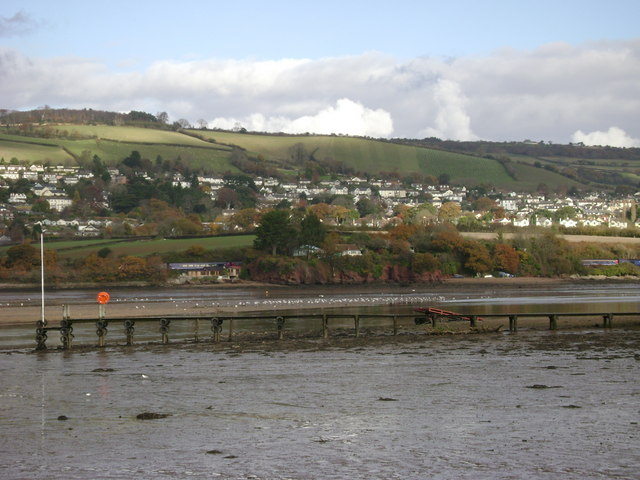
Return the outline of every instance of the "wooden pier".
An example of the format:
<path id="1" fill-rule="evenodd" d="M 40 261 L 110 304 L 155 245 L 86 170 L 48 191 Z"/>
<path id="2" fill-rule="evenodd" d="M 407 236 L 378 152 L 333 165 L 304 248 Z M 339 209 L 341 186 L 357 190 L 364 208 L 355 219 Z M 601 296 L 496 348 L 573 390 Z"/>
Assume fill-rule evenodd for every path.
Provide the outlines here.
<path id="1" fill-rule="evenodd" d="M 284 340 L 289 326 L 292 336 L 297 324 L 303 323 L 307 330 L 312 327 L 323 338 L 329 338 L 333 332 L 361 337 L 363 321 L 376 319 L 376 331 L 385 334 L 398 335 L 402 326 L 406 333 L 426 333 L 428 327 L 435 329 L 438 323 L 451 322 L 459 322 L 468 323 L 471 330 L 478 329 L 491 319 L 502 319 L 506 322 L 499 322 L 498 330 L 507 322 L 509 332 L 518 332 L 518 320 L 547 318 L 549 330 L 558 330 L 562 318 L 593 318 L 604 328 L 614 328 L 614 319 L 628 318 L 635 320 L 640 319 L 640 312 L 624 313 L 519 313 L 486 314 L 481 317 L 477 315 L 456 313 L 431 307 L 415 309 L 413 313 L 381 314 L 335 314 L 329 313 L 250 315 L 213 315 L 159 316 L 115 318 L 106 318 L 104 305 L 100 305 L 97 318 L 71 318 L 69 306 L 64 305 L 63 310 L 63 317 L 58 326 L 49 326 L 46 321 L 39 320 L 36 325 L 36 350 L 47 350 L 46 344 L 49 334 L 56 332 L 60 335 L 61 348 L 67 350 L 72 349 L 74 328 L 95 326 L 98 347 L 106 347 L 108 329 L 119 329 L 124 335 L 124 344 L 130 346 L 134 344 L 136 325 L 156 323 L 161 344 L 168 344 L 171 336 L 171 326 L 187 322 L 193 322 L 192 336 L 195 342 L 205 341 L 205 337 L 200 330 L 201 323 L 207 325 L 210 333 L 206 335 L 211 343 L 223 342 L 223 329 L 228 341 L 233 341 L 241 332 L 239 326 L 258 321 L 267 323 L 278 340 Z M 345 324 L 352 326 L 345 328 Z"/>

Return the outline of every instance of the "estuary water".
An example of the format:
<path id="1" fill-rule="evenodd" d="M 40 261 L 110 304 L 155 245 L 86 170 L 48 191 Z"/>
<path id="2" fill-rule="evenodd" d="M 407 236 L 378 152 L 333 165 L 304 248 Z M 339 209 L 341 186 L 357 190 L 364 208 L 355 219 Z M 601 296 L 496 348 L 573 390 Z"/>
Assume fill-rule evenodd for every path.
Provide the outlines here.
<path id="1" fill-rule="evenodd" d="M 6 479 L 168 478 L 275 479 L 632 479 L 640 477 L 640 330 L 634 326 L 606 329 L 587 327 L 553 332 L 540 330 L 469 335 L 403 336 L 339 344 L 317 339 L 302 344 L 270 341 L 248 345 L 191 343 L 36 353 L 26 348 L 4 348 L 0 353 L 0 471 Z M 487 291 L 387 292 L 392 301 L 372 308 L 392 308 L 403 296 L 430 295 L 444 308 L 479 313 L 504 306 L 530 311 L 540 305 L 568 311 L 638 311 L 638 287 L 617 285 L 613 289 L 557 290 L 491 293 Z M 308 300 L 341 295 L 344 303 L 349 291 L 308 292 Z M 269 299 L 298 299 L 306 295 L 271 295 Z M 257 294 L 232 300 L 248 302 L 265 299 Z M 161 418 L 137 419 L 140 413 L 152 413 Z M 362 298 L 384 292 L 354 292 Z"/>

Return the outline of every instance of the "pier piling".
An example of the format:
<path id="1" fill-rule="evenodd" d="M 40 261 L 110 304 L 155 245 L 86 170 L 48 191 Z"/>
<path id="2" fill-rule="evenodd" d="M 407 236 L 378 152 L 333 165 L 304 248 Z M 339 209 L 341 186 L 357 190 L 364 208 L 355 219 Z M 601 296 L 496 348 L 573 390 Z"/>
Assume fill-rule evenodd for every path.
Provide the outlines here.
<path id="1" fill-rule="evenodd" d="M 69 306 L 65 305 L 59 326 L 48 326 L 46 320 L 38 320 L 36 324 L 36 350 L 45 350 L 48 333 L 52 331 L 60 332 L 61 349 L 70 349 L 74 340 L 73 330 L 79 326 L 95 324 L 99 347 L 105 347 L 109 324 L 113 322 L 123 322 L 125 341 L 127 346 L 133 345 L 135 325 L 140 322 L 159 322 L 162 344 L 169 344 L 169 325 L 174 322 L 185 322 L 194 326 L 196 343 L 200 340 L 199 320 L 209 320 L 211 325 L 211 342 L 220 343 L 223 324 L 225 320 L 229 320 L 228 341 L 233 341 L 238 335 L 242 338 L 255 333 L 241 327 L 237 334 L 238 322 L 247 321 L 274 321 L 278 339 L 283 341 L 286 325 L 288 330 L 296 331 L 296 322 L 321 321 L 321 334 L 324 339 L 330 338 L 329 320 L 342 319 L 336 323 L 335 336 L 362 336 L 363 332 L 361 327 L 363 318 L 373 318 L 386 319 L 384 325 L 376 321 L 375 326 L 381 329 L 391 328 L 394 336 L 401 334 L 402 319 L 411 317 L 416 327 L 420 332 L 420 325 L 435 327 L 439 322 L 468 322 L 472 330 L 478 323 L 490 317 L 508 319 L 509 332 L 517 332 L 520 318 L 549 318 L 549 330 L 558 330 L 560 318 L 601 318 L 603 327 L 612 329 L 614 313 L 588 313 L 582 312 L 566 313 L 518 313 L 484 314 L 482 318 L 476 315 L 453 314 L 430 307 L 423 316 L 415 317 L 415 313 L 399 313 L 370 314 L 365 312 L 357 313 L 339 313 L 287 314 L 287 312 L 276 314 L 241 316 L 236 315 L 208 317 L 203 315 L 197 316 L 145 317 L 132 317 L 109 319 L 105 316 L 104 305 L 100 305 L 98 319 L 86 318 L 72 319 Z M 640 312 L 616 312 L 615 317 L 626 317 L 634 321 L 640 320 Z M 345 322 L 353 326 L 354 330 L 344 331 L 342 327 Z"/>
<path id="2" fill-rule="evenodd" d="M 133 337 L 135 326 L 135 321 L 132 319 L 127 319 L 124 323 L 125 334 L 126 338 L 126 345 L 129 346 L 133 345 Z"/>
<path id="3" fill-rule="evenodd" d="M 284 325 L 285 321 L 283 316 L 279 316 L 277 317 L 276 318 L 276 323 L 278 336 L 278 340 L 282 340 L 284 335 Z"/>

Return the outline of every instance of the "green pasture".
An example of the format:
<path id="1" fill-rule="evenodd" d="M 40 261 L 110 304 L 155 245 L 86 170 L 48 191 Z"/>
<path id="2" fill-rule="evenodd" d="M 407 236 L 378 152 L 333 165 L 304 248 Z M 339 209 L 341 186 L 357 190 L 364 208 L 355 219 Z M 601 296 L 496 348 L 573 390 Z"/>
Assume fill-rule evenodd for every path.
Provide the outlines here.
<path id="1" fill-rule="evenodd" d="M 159 156 L 166 160 L 176 160 L 179 156 L 183 163 L 196 170 L 201 169 L 214 173 L 239 172 L 230 162 L 232 146 L 242 147 L 251 156 L 263 155 L 267 160 L 284 166 L 284 161 L 290 159 L 292 147 L 299 144 L 320 163 L 330 159 L 342 162 L 356 171 L 377 175 L 383 172 L 396 172 L 402 176 L 413 172 L 437 177 L 447 173 L 453 182 L 468 185 L 485 184 L 515 189 L 531 190 L 541 183 L 546 183 L 551 189 L 561 185 L 577 184 L 560 175 L 532 166 L 536 162 L 577 167 L 581 159 L 555 158 L 537 158 L 525 156 L 513 156 L 515 168 L 518 172 L 518 181 L 513 180 L 500 163 L 492 159 L 427 148 L 399 144 L 371 139 L 332 135 L 269 135 L 199 130 L 190 131 L 206 139 L 202 140 L 179 132 L 127 126 L 89 125 L 59 125 L 51 127 L 61 132 L 66 131 L 68 135 L 46 139 L 0 134 L 0 155 L 7 163 L 14 157 L 26 162 L 49 162 L 57 164 L 73 164 L 77 162 L 68 152 L 76 157 L 88 160 L 96 154 L 107 164 L 116 165 L 136 150 L 145 158 L 154 161 Z M 632 162 L 591 160 L 597 164 L 591 168 L 619 168 L 623 174 L 634 177 L 638 174 L 629 165 L 634 166 Z"/>
<path id="2" fill-rule="evenodd" d="M 514 167 L 518 178 L 518 182 L 513 184 L 514 188 L 520 189 L 524 191 L 536 191 L 539 184 L 545 184 L 552 190 L 564 185 L 570 188 L 573 186 L 582 187 L 582 184 L 559 174 L 540 168 L 535 167 L 531 165 L 519 164 L 515 164 Z"/>
<path id="3" fill-rule="evenodd" d="M 57 142 L 46 142 L 42 140 L 38 142 L 34 139 L 0 134 L 0 158 L 4 159 L 5 163 L 9 163 L 14 157 L 20 160 L 26 160 L 35 163 L 67 164 L 73 161 L 73 158 L 59 146 L 54 146 L 44 145 L 43 143 L 55 144 Z M 31 143 L 25 143 L 25 139 L 29 142 L 34 141 Z"/>
<path id="4" fill-rule="evenodd" d="M 473 156 L 420 147 L 408 146 L 368 139 L 338 136 L 289 136 L 259 135 L 224 132 L 199 131 L 198 133 L 219 143 L 237 145 L 252 153 L 261 153 L 268 160 L 282 160 L 290 157 L 290 148 L 297 144 L 302 144 L 306 151 L 320 161 L 329 158 L 343 162 L 357 171 L 375 173 L 396 171 L 401 174 L 417 172 L 427 175 L 449 174 L 453 180 L 475 184 L 480 183 L 507 184 L 514 183 L 500 164 L 494 160 Z"/>
<path id="5" fill-rule="evenodd" d="M 157 144 L 136 144 L 97 139 L 87 140 L 65 140 L 60 142 L 70 151 L 80 157 L 84 151 L 90 152 L 90 157 L 97 155 L 109 165 L 116 165 L 131 154 L 134 150 L 139 152 L 142 157 L 154 161 L 159 156 L 166 160 L 174 160 L 180 157 L 183 163 L 190 166 L 194 169 L 202 168 L 214 172 L 237 171 L 229 162 L 230 150 L 223 150 L 211 145 L 211 148 L 197 148 L 186 146 L 172 146 Z"/>
<path id="6" fill-rule="evenodd" d="M 207 142 L 196 138 L 173 131 L 127 126 L 89 125 L 61 125 L 51 127 L 59 132 L 67 131 L 72 136 L 74 132 L 83 137 L 94 137 L 100 139 L 108 139 L 123 142 L 174 144 L 192 146 L 208 146 Z"/>
<path id="7" fill-rule="evenodd" d="M 85 257 L 106 247 L 110 248 L 113 255 L 149 256 L 149 255 L 183 251 L 195 245 L 199 245 L 208 250 L 249 247 L 253 245 L 254 235 L 236 235 L 232 236 L 217 236 L 182 239 L 129 239 L 125 240 L 115 239 L 84 239 L 68 241 L 45 241 L 45 248 L 49 250 L 56 250 L 60 259 L 68 258 L 72 259 Z M 0 254 L 4 254 L 9 247 L 0 247 Z"/>
<path id="8" fill-rule="evenodd" d="M 213 172 L 239 171 L 229 163 L 231 148 L 221 145 L 216 145 L 176 132 L 130 127 L 72 125 L 68 127 L 70 133 L 74 131 L 80 136 L 76 139 L 69 137 L 42 138 L 0 134 L 0 158 L 4 158 L 7 163 L 13 158 L 30 163 L 46 163 L 72 165 L 78 164 L 72 155 L 89 159 L 97 155 L 108 165 L 116 165 L 131 154 L 133 150 L 139 151 L 143 158 L 147 158 L 153 161 L 159 156 L 166 160 L 174 160 L 180 157 L 183 162 L 195 169 L 203 169 Z M 63 125 L 56 129 L 65 129 Z"/>

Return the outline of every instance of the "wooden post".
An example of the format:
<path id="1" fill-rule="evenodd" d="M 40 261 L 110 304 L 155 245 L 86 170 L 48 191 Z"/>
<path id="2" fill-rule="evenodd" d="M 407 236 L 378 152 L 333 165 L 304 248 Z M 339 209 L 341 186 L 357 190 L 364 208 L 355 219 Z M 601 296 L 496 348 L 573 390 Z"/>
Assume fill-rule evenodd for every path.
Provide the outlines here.
<path id="1" fill-rule="evenodd" d="M 476 315 L 472 315 L 468 318 L 470 318 L 470 328 L 474 328 L 476 327 L 477 317 Z"/>
<path id="2" fill-rule="evenodd" d="M 170 319 L 169 319 L 164 318 L 160 319 L 160 331 L 162 335 L 162 343 L 167 345 L 169 341 L 168 336 L 168 332 L 170 323 Z"/>
<path id="3" fill-rule="evenodd" d="M 358 337 L 359 337 L 360 333 L 360 318 L 358 314 L 357 313 L 354 317 L 355 329 L 355 336 Z"/>
<path id="4" fill-rule="evenodd" d="M 550 330 L 557 330 L 557 315 L 555 314 L 551 314 L 553 315 L 549 315 L 550 325 Z"/>
<path id="5" fill-rule="evenodd" d="M 607 314 L 604 314 L 603 317 L 603 327 L 606 328 L 612 328 L 612 326 L 613 314 L 611 313 Z"/>
<path id="6" fill-rule="evenodd" d="M 47 335 L 46 321 L 38 320 L 36 324 L 36 350 L 41 351 L 47 349 L 46 345 Z"/>
<path id="7" fill-rule="evenodd" d="M 71 345 L 73 337 L 74 337 L 72 333 L 73 331 L 72 321 L 70 315 L 70 309 L 68 304 L 63 304 L 63 319 L 61 323 L 61 339 L 62 345 L 65 350 L 71 349 Z"/>
<path id="8" fill-rule="evenodd" d="M 129 346 L 133 345 L 133 337 L 135 326 L 135 320 L 131 319 L 127 319 L 124 323 L 126 339 L 126 345 Z"/>
<path id="9" fill-rule="evenodd" d="M 229 322 L 229 327 L 228 340 L 231 341 L 232 341 L 233 331 L 234 323 L 234 319 L 230 319 Z"/>
<path id="10" fill-rule="evenodd" d="M 195 320 L 194 333 L 194 339 L 195 343 L 198 343 L 199 324 L 199 319 L 196 318 Z"/>
<path id="11" fill-rule="evenodd" d="M 212 336 L 213 342 L 218 343 L 220 340 L 220 335 L 222 328 L 223 320 L 217 317 L 213 317 L 212 319 L 211 317 L 211 330 L 213 334 Z"/>
<path id="12" fill-rule="evenodd" d="M 323 314 L 322 321 L 323 338 L 328 338 L 329 331 L 328 330 L 328 319 L 327 314 Z"/>
<path id="13" fill-rule="evenodd" d="M 393 315 L 393 335 L 396 336 L 398 332 L 398 328 L 397 315 Z"/>
<path id="14" fill-rule="evenodd" d="M 105 304 L 99 304 L 99 318 L 96 324 L 97 328 L 96 332 L 99 338 L 98 347 L 104 347 L 106 338 L 108 322 L 105 318 Z"/>
<path id="15" fill-rule="evenodd" d="M 517 315 L 510 315 L 509 318 L 509 331 L 513 332 L 517 332 L 518 328 L 517 321 L 518 318 Z"/>
<path id="16" fill-rule="evenodd" d="M 436 326 L 437 320 L 437 316 L 435 313 L 431 313 L 429 316 L 431 320 L 432 327 L 435 328 Z"/>
<path id="17" fill-rule="evenodd" d="M 283 339 L 284 325 L 285 321 L 284 317 L 280 316 L 278 316 L 277 318 L 276 316 L 276 321 L 278 336 L 278 340 L 282 340 Z"/>

